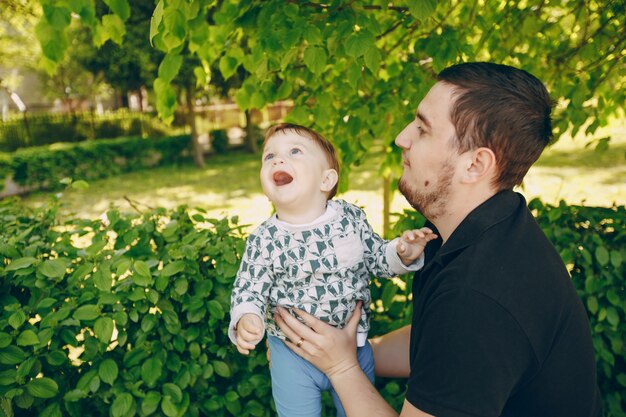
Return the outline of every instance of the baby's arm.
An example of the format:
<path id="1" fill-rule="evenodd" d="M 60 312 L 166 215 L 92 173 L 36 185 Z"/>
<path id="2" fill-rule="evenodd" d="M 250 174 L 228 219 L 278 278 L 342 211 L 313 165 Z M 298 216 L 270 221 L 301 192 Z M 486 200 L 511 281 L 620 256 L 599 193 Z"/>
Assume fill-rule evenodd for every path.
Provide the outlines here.
<path id="1" fill-rule="evenodd" d="M 432 240 L 436 239 L 437 235 L 430 229 L 426 227 L 419 229 L 405 231 L 400 238 L 400 240 L 396 247 L 397 253 L 400 258 L 405 265 L 409 265 L 421 256 L 427 243 Z"/>
<path id="2" fill-rule="evenodd" d="M 265 330 L 264 318 L 266 313 L 266 304 L 273 281 L 273 277 L 269 263 L 268 255 L 263 253 L 261 249 L 266 246 L 264 240 L 253 233 L 246 242 L 246 246 L 233 288 L 231 296 L 230 322 L 228 332 L 229 338 L 236 346 L 238 351 L 243 354 L 248 354 L 263 337 Z"/>
<path id="3" fill-rule="evenodd" d="M 237 349 L 241 354 L 248 355 L 250 350 L 254 349 L 258 343 L 263 337 L 264 331 L 264 327 L 262 319 L 258 315 L 251 313 L 244 314 L 236 325 L 235 329 L 236 335 L 236 343 Z"/>

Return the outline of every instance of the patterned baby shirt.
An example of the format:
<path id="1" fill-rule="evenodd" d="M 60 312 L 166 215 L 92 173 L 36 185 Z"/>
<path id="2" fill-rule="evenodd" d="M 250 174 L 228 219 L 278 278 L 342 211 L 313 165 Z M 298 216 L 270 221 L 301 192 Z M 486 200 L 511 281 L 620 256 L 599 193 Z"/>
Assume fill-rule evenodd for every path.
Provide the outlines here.
<path id="1" fill-rule="evenodd" d="M 363 301 L 362 313 L 357 335 L 357 346 L 363 346 L 367 340 L 371 300 L 369 285 L 371 276 L 390 277 L 418 270 L 423 266 L 423 255 L 408 267 L 403 264 L 396 251 L 398 240 L 385 241 L 372 230 L 363 211 L 358 207 L 343 200 L 328 200 L 326 212 L 312 223 L 299 225 L 282 222 L 274 215 L 259 226 L 248 238 L 231 297 L 229 336 L 232 342 L 236 343 L 235 326 L 244 314 L 253 313 L 265 319 L 267 334 L 285 339 L 284 335 L 273 319 L 274 306 L 294 307 L 305 311 L 334 326 L 342 328 L 351 316 L 359 299 Z"/>

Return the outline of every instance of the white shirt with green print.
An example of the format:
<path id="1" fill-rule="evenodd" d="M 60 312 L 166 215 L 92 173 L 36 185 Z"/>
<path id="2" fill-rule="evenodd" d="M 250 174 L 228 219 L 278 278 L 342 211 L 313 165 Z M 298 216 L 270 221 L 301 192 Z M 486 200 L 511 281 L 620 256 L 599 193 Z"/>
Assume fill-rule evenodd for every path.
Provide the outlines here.
<path id="1" fill-rule="evenodd" d="M 362 347 L 367 340 L 371 299 L 369 287 L 370 276 L 391 277 L 420 269 L 423 264 L 423 253 L 411 266 L 405 266 L 396 253 L 397 238 L 387 242 L 373 231 L 361 208 L 339 199 L 328 201 L 326 212 L 310 224 L 296 225 L 282 222 L 274 215 L 259 226 L 248 238 L 231 297 L 229 336 L 232 342 L 236 343 L 235 326 L 244 314 L 251 313 L 265 319 L 267 334 L 285 338 L 273 319 L 274 306 L 295 307 L 305 311 L 336 327 L 343 327 L 352 314 L 358 300 L 363 300 L 362 316 L 358 326 L 357 345 Z"/>

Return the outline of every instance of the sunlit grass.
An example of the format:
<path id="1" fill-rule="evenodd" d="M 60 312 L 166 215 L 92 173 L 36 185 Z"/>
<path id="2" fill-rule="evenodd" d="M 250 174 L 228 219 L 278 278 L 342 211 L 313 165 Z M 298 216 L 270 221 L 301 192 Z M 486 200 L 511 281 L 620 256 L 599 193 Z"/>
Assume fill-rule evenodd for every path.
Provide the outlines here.
<path id="1" fill-rule="evenodd" d="M 207 158 L 205 169 L 197 169 L 193 164 L 165 167 L 121 175 L 116 177 L 92 181 L 87 191 L 69 190 L 64 193 L 65 214 L 91 218 L 99 216 L 113 204 L 124 211 L 134 210 L 133 205 L 140 209 L 157 206 L 172 208 L 182 204 L 205 209 L 214 217 L 239 216 L 240 224 L 257 225 L 272 213 L 271 205 L 262 193 L 258 177 L 260 166 L 260 156 L 237 152 Z M 523 188 L 519 190 L 529 199 L 539 197 L 546 202 L 554 204 L 562 199 L 571 204 L 584 204 L 590 206 L 626 205 L 626 125 L 622 122 L 609 131 L 613 136 L 609 150 L 603 153 L 597 153 L 591 148 L 585 148 L 585 138 L 573 140 L 564 138 L 545 152 L 527 176 Z M 373 155 L 364 164 L 352 170 L 350 190 L 339 197 L 364 207 L 370 222 L 376 231 L 381 232 L 383 219 L 382 181 L 377 172 L 381 160 L 380 156 Z M 399 212 L 410 207 L 397 191 L 392 200 L 392 211 Z M 49 198 L 49 193 L 36 193 L 23 199 L 27 204 L 36 205 L 41 204 Z"/>

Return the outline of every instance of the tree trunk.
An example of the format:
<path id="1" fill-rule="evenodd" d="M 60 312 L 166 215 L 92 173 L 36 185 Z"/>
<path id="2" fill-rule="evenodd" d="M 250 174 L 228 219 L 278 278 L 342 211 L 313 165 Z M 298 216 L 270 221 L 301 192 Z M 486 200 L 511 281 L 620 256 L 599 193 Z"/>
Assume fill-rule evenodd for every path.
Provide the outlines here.
<path id="1" fill-rule="evenodd" d="M 390 230 L 390 216 L 391 182 L 391 178 L 389 174 L 383 176 L 383 237 L 388 238 Z"/>
<path id="2" fill-rule="evenodd" d="M 190 84 L 185 87 L 187 109 L 188 117 L 188 124 L 190 128 L 191 132 L 192 140 L 192 148 L 193 158 L 196 165 L 201 168 L 204 167 L 204 160 L 203 151 L 199 142 L 195 118 L 195 114 L 193 100 L 193 88 Z"/>
<path id="3" fill-rule="evenodd" d="M 245 126 L 246 135 L 246 149 L 251 153 L 256 153 L 258 150 L 257 139 L 253 127 L 254 127 L 252 121 L 251 112 L 249 109 L 245 111 L 246 127 Z"/>

